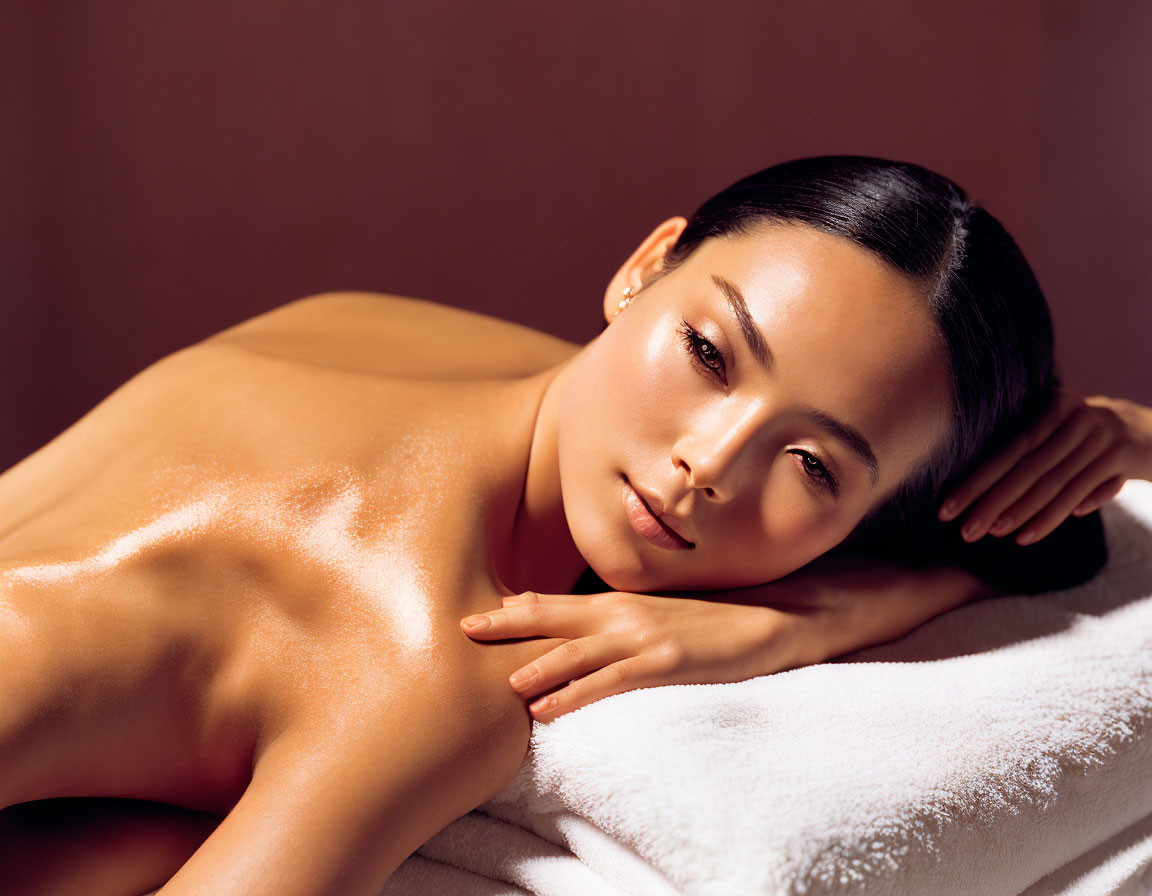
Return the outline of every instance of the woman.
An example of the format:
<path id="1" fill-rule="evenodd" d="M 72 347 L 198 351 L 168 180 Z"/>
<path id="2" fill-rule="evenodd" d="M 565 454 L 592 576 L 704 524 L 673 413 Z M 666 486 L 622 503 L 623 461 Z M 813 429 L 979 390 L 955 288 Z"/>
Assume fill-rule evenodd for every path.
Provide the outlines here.
<path id="1" fill-rule="evenodd" d="M 524 758 L 531 728 L 522 698 L 553 694 L 559 705 L 532 704 L 539 720 L 626 688 L 682 681 L 732 681 L 816 661 L 901 634 L 944 610 L 1009 587 L 995 557 L 971 563 L 943 525 L 924 535 L 924 514 L 965 469 L 990 456 L 958 494 L 981 517 L 1003 510 L 1000 537 L 1026 523 L 1042 540 L 1029 548 L 1000 543 L 1038 579 L 1058 544 L 1061 585 L 1087 579 L 1104 559 L 1097 516 L 1063 519 L 1103 503 L 1126 477 L 1152 475 L 1152 412 L 1121 401 L 1052 407 L 1051 332 L 1042 296 L 1011 238 L 952 183 L 919 167 L 856 157 L 825 157 L 776 166 L 724 190 L 692 218 L 664 221 L 620 268 L 604 296 L 606 331 L 583 348 L 503 322 L 405 299 L 337 293 L 292 303 L 166 358 L 126 384 L 65 433 L 0 478 L 4 655 L 22 658 L 0 669 L 0 749 L 5 759 L 0 802 L 8 829 L 2 873 L 28 892 L 138 893 L 169 880 L 161 893 L 371 893 L 427 837 L 505 788 Z M 51 836 L 50 799 L 100 796 L 152 801 L 109 807 Z M 578 598 L 566 593 L 589 568 L 612 592 Z M 460 618 L 479 614 L 490 626 L 464 634 Z M 708 590 L 704 600 L 667 596 L 673 590 Z M 523 668 L 537 675 L 510 688 L 508 675 Z"/>

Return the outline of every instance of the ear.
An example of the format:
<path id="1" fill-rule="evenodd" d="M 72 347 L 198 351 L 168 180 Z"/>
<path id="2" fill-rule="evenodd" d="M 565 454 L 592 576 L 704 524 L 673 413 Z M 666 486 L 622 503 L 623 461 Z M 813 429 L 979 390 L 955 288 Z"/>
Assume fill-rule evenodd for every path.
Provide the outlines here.
<path id="1" fill-rule="evenodd" d="M 626 287 L 632 286 L 636 293 L 658 273 L 665 253 L 675 244 L 688 222 L 684 217 L 676 216 L 663 222 L 641 243 L 608 284 L 604 298 L 604 310 L 605 320 L 610 323 L 614 317 Z"/>

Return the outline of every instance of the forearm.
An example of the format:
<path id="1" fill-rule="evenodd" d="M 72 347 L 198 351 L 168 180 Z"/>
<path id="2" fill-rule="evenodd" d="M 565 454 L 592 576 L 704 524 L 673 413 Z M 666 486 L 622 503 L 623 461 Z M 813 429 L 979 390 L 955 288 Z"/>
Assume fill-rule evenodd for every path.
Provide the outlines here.
<path id="1" fill-rule="evenodd" d="M 755 587 L 713 594 L 711 599 L 760 606 L 770 615 L 765 624 L 765 648 L 760 654 L 757 674 L 768 674 L 785 669 L 821 662 L 846 653 L 895 640 L 942 613 L 969 602 L 1001 593 L 961 568 L 944 566 L 919 569 L 905 568 L 889 562 L 855 557 L 825 558 L 782 580 Z"/>
<path id="2" fill-rule="evenodd" d="M 899 637 L 924 622 L 963 603 L 998 593 L 962 569 L 943 567 L 913 570 L 870 558 L 827 557 L 782 580 L 756 587 L 704 592 L 666 592 L 651 595 L 622 592 L 550 595 L 532 592 L 504 597 L 502 606 L 461 624 L 475 641 L 549 637 L 566 641 L 542 654 L 510 678 L 510 685 L 524 698 L 535 700 L 529 707 L 536 720 L 547 721 L 602 698 L 628 690 L 673 684 L 738 682 L 810 664 Z"/>

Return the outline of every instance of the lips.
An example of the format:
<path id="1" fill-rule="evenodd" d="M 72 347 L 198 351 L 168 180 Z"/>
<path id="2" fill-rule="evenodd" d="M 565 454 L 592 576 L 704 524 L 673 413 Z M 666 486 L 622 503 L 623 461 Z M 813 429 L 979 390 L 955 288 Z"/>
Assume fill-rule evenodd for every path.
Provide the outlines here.
<path id="1" fill-rule="evenodd" d="M 655 515 L 645 501 L 625 477 L 623 481 L 622 497 L 627 517 L 634 530 L 647 541 L 659 547 L 669 550 L 683 550 L 690 549 L 695 546 L 683 538 Z"/>

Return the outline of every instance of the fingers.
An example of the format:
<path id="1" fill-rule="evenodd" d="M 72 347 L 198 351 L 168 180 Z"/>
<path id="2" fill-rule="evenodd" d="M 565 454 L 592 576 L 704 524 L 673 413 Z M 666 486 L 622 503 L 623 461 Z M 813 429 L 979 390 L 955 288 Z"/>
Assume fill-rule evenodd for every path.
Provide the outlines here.
<path id="1" fill-rule="evenodd" d="M 534 604 L 564 605 L 571 604 L 586 604 L 592 602 L 596 595 L 544 594 L 537 592 L 529 591 L 518 594 L 502 597 L 502 607 Z"/>
<path id="2" fill-rule="evenodd" d="M 938 514 L 941 520 L 950 520 L 967 510 L 961 534 L 970 543 L 989 533 L 999 538 L 1018 529 L 1017 544 L 1030 544 L 1046 536 L 1070 515 L 1082 516 L 1093 511 L 1116 496 L 1126 480 L 1146 469 L 1152 479 L 1152 409 L 1141 409 L 1128 402 L 1097 396 L 1081 399 L 1062 391 L 1038 424 L 1019 436 L 1004 450 L 976 470 L 954 490 Z M 1147 424 L 1141 412 L 1148 412 Z"/>
<path id="3" fill-rule="evenodd" d="M 460 622 L 465 633 L 478 640 L 492 640 L 538 636 L 569 637 L 579 636 L 575 632 L 582 631 L 581 621 L 586 618 L 586 609 L 577 600 L 562 601 L 567 596 L 559 595 L 534 595 L 530 599 L 521 595 L 503 599 L 506 605 L 502 608 L 467 617 Z M 516 599 L 529 600 L 534 602 L 511 603 Z"/>
<path id="4" fill-rule="evenodd" d="M 583 638 L 567 641 L 510 676 L 509 682 L 522 697 L 528 699 L 589 673 L 620 658 L 621 652 L 611 638 L 601 637 L 597 638 Z"/>
<path id="5" fill-rule="evenodd" d="M 1111 440 L 1111 435 L 1097 426 L 1090 413 L 1070 414 L 1045 441 L 1027 454 L 973 505 L 962 529 L 962 536 L 969 542 L 977 540 L 990 531 L 997 536 L 1010 532 L 1055 498 L 1073 478 L 1104 450 Z M 1089 488 L 1082 491 L 1068 507 L 1068 512 L 1088 494 Z"/>
<path id="6" fill-rule="evenodd" d="M 564 685 L 632 655 L 632 651 L 628 651 L 624 638 L 618 635 L 601 634 L 596 637 L 579 638 L 567 641 L 516 672 L 509 679 L 510 684 L 524 699 L 530 699 L 557 686 Z"/>
<path id="7" fill-rule="evenodd" d="M 982 495 L 1009 473 L 1024 456 L 1045 443 L 1067 418 L 1076 401 L 1074 396 L 1061 392 L 1033 427 L 1017 436 L 1003 449 L 955 487 L 943 504 L 938 516 L 941 521 L 949 521 L 960 515 L 974 500 Z"/>
<path id="8" fill-rule="evenodd" d="M 1014 472 L 975 505 L 961 535 L 971 542 L 988 532 L 998 537 L 1012 531 L 1047 508 L 1052 513 L 1062 513 L 1056 524 L 1063 519 L 1104 479 L 1111 475 L 1110 466 L 1115 457 L 1108 450 L 1110 440 L 1107 434 L 1099 431 L 1090 431 L 1075 445 L 1059 431 L 1045 447 L 1055 450 L 1035 452 L 1036 462 L 1031 464 L 1032 457 L 1026 458 Z M 1088 470 L 1093 470 L 1096 478 L 1086 478 L 1083 474 Z M 1068 431 L 1074 436 L 1081 435 L 1076 428 L 1070 427 Z"/>
<path id="9" fill-rule="evenodd" d="M 563 711 L 570 711 L 580 704 L 582 694 L 586 703 L 591 700 L 585 679 L 622 660 L 622 651 L 607 638 L 585 638 L 565 642 L 509 678 L 510 683 L 520 696 L 527 700 L 543 695 L 529 706 L 535 717 L 540 718 L 542 714 L 555 715 L 562 699 L 564 704 Z M 560 687 L 567 693 L 548 693 Z"/>
<path id="10" fill-rule="evenodd" d="M 1045 537 L 1058 527 L 1065 519 L 1095 491 L 1095 487 L 1103 479 L 1111 482 L 1108 476 L 1115 464 L 1115 454 L 1107 451 L 1070 478 L 1059 493 L 1046 503 L 1041 499 L 1019 512 L 1017 519 L 1026 519 L 1026 523 L 1016 540 L 1018 544 L 1024 545 L 1036 542 Z M 1041 504 L 1033 515 L 1031 509 Z M 1011 515 L 1017 510 L 1008 510 Z M 1070 463 L 1069 468 L 1075 467 Z"/>
<path id="11" fill-rule="evenodd" d="M 529 706 L 535 718 L 545 721 L 615 693 L 642 686 L 646 669 L 673 669 L 672 647 L 649 648 L 635 630 L 636 607 L 621 602 L 616 592 L 594 595 L 549 595 L 527 592 L 502 598 L 502 608 L 462 619 L 462 629 L 475 640 L 498 640 L 538 636 L 566 638 L 564 642 L 510 676 L 509 683 L 524 700 L 543 695 Z M 605 620 L 610 618 L 619 628 L 614 632 Z"/>
<path id="12" fill-rule="evenodd" d="M 1099 486 L 1073 510 L 1073 514 L 1079 517 L 1089 514 L 1114 498 L 1120 491 L 1126 480 L 1123 475 L 1116 475 L 1106 481 Z"/>
<path id="13" fill-rule="evenodd" d="M 570 682 L 564 687 L 533 702 L 529 707 L 535 719 L 545 722 L 606 697 L 644 686 L 657 669 L 661 668 L 659 655 L 644 654 L 639 656 L 629 656 L 604 666 Z"/>

